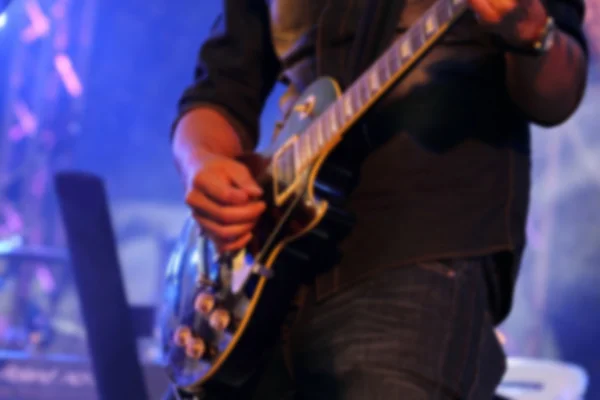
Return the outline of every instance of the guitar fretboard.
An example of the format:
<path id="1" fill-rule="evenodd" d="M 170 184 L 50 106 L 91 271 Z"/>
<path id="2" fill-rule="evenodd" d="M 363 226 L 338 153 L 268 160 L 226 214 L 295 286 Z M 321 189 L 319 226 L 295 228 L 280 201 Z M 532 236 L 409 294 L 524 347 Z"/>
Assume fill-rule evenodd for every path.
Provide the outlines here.
<path id="1" fill-rule="evenodd" d="M 287 144 L 278 153 L 274 160 L 280 178 L 291 184 L 324 150 L 338 142 L 343 134 L 404 74 L 449 28 L 454 21 L 466 10 L 466 0 L 438 0 L 359 77 L 334 103 L 313 122 L 309 128 L 297 136 L 296 140 Z"/>

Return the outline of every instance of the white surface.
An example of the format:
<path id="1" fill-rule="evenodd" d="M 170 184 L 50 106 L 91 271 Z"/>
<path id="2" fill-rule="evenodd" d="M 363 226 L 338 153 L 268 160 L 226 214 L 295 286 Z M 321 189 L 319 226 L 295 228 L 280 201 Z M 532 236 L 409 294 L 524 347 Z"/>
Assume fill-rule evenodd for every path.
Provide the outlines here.
<path id="1" fill-rule="evenodd" d="M 183 204 L 165 204 L 150 202 L 134 201 L 111 204 L 111 213 L 118 238 L 118 248 L 128 301 L 132 304 L 141 305 L 154 305 L 161 297 L 159 291 L 163 277 L 165 265 L 162 264 L 161 253 L 161 241 L 165 239 L 173 239 L 179 236 L 185 220 L 189 213 L 188 209 Z M 131 225 L 137 226 L 135 233 L 123 237 L 122 233 Z"/>
<path id="2" fill-rule="evenodd" d="M 507 371 L 497 393 L 512 400 L 582 400 L 588 385 L 588 376 L 584 369 L 576 365 L 550 360 L 543 360 L 509 357 Z"/>

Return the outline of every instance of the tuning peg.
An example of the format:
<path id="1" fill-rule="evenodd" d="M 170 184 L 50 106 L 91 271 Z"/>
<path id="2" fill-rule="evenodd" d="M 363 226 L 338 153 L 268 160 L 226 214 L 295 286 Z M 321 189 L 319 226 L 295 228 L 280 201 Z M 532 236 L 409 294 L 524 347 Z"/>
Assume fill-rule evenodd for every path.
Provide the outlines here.
<path id="1" fill-rule="evenodd" d="M 186 326 L 179 326 L 175 331 L 173 337 L 173 343 L 178 347 L 184 347 L 188 341 L 192 338 L 192 334 L 190 328 Z"/>
<path id="2" fill-rule="evenodd" d="M 225 309 L 219 308 L 214 311 L 210 316 L 209 322 L 212 328 L 218 331 L 222 331 L 226 329 L 229 325 L 231 321 L 231 317 L 229 312 Z"/>
<path id="3" fill-rule="evenodd" d="M 185 346 L 185 352 L 187 357 L 196 360 L 200 360 L 204 355 L 206 351 L 206 347 L 205 343 L 202 339 L 190 337 L 187 342 Z"/>
<path id="4" fill-rule="evenodd" d="M 213 295 L 206 293 L 200 293 L 196 298 L 194 303 L 194 307 L 196 311 L 202 314 L 207 315 L 214 309 L 216 301 Z"/>

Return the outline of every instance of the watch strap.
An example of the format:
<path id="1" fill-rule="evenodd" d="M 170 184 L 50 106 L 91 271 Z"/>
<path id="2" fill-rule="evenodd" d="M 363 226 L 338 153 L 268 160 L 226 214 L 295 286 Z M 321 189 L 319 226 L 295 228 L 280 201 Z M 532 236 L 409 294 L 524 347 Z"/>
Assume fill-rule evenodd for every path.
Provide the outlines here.
<path id="1" fill-rule="evenodd" d="M 538 39 L 531 44 L 527 45 L 515 45 L 508 43 L 496 35 L 491 39 L 496 46 L 504 51 L 521 55 L 538 56 L 547 52 L 552 46 L 554 42 L 554 38 L 556 27 L 553 17 L 547 16 L 545 24 L 539 35 Z"/>

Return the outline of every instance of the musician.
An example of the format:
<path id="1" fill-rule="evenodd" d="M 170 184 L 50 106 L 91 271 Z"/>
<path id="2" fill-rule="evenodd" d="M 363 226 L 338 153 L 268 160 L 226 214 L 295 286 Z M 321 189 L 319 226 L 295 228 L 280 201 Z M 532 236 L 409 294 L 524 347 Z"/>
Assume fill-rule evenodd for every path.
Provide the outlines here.
<path id="1" fill-rule="evenodd" d="M 357 217 L 351 233 L 339 244 L 341 260 L 313 277 L 304 306 L 294 330 L 287 364 L 277 355 L 242 387 L 232 388 L 207 383 L 201 399 L 280 399 L 287 388 L 284 365 L 290 365 L 297 398 L 314 400 L 325 399 L 491 399 L 505 369 L 505 357 L 493 330 L 509 313 L 514 283 L 525 242 L 530 166 L 530 122 L 550 127 L 564 122 L 576 109 L 584 92 L 587 70 L 587 50 L 582 28 L 584 0 L 468 0 L 469 11 L 352 131 L 335 155 L 337 161 L 360 174 L 344 206 Z M 266 98 L 279 78 L 289 87 L 281 102 L 284 114 L 298 94 L 320 75 L 330 75 L 347 87 L 395 38 L 403 33 L 433 4 L 433 0 L 270 0 L 223 0 L 223 12 L 200 51 L 195 83 L 183 94 L 172 138 L 173 153 L 186 184 L 186 200 L 205 236 L 213 240 L 223 251 L 239 249 L 249 242 L 254 223 L 265 209 L 261 189 L 245 167 L 233 159 L 242 152 L 253 150 L 259 141 L 258 120 Z"/>

